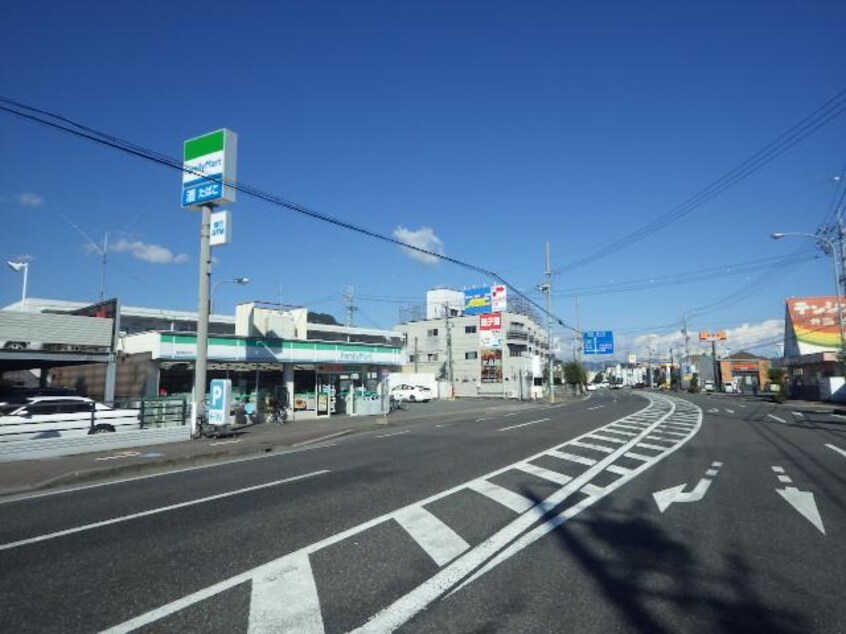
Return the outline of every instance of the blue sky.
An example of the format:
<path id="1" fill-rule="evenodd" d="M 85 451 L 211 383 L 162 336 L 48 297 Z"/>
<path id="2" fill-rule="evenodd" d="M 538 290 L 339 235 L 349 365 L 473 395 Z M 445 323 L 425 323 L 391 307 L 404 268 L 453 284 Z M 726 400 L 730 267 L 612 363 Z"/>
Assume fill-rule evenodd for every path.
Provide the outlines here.
<path id="1" fill-rule="evenodd" d="M 380 233 L 400 235 L 501 274 L 516 287 L 530 292 L 542 279 L 546 241 L 553 255 L 554 312 L 570 325 L 578 321 L 572 289 L 581 287 L 581 326 L 618 332 L 618 351 L 637 350 L 650 334 L 658 349 L 678 345 L 680 318 L 737 292 L 724 306 L 690 314 L 690 330 L 726 328 L 739 348 L 778 336 L 785 296 L 832 294 L 831 261 L 826 256 L 782 267 L 630 292 L 590 294 L 610 283 L 681 274 L 814 249 L 811 240 L 772 241 L 770 231 L 814 231 L 827 214 L 846 160 L 846 113 L 695 211 L 630 246 L 574 269 L 568 265 L 651 222 L 748 158 L 843 89 L 846 11 L 844 2 L 430 2 L 202 3 L 34 2 L 3 8 L 1 95 L 46 109 L 176 158 L 183 140 L 224 126 L 239 133 L 238 180 Z M 81 233 L 99 243 L 109 235 L 106 293 L 130 305 L 196 310 L 199 215 L 179 208 L 180 173 L 0 113 L 0 212 L 5 220 L 0 247 L 4 259 L 30 257 L 29 296 L 96 300 L 100 277 L 99 261 Z M 223 312 L 248 299 L 300 304 L 344 318 L 340 296 L 345 286 L 355 287 L 358 325 L 391 328 L 403 304 L 422 301 L 431 286 L 468 287 L 491 281 L 453 265 L 420 262 L 398 248 L 242 196 L 233 207 L 234 242 L 215 250 L 214 280 L 248 275 L 250 286 L 222 285 L 215 304 Z M 0 304 L 19 299 L 21 277 L 7 268 L 0 278 Z"/>

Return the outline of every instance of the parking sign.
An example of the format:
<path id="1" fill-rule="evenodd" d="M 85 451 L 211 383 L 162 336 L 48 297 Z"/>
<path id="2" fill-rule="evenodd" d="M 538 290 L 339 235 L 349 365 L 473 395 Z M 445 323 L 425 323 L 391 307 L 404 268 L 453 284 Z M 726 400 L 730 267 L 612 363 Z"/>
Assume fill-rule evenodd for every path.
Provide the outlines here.
<path id="1" fill-rule="evenodd" d="M 208 411 L 208 422 L 212 425 L 226 425 L 229 421 L 229 414 L 231 406 L 231 380 L 227 379 L 215 379 L 210 382 L 210 391 Z"/>

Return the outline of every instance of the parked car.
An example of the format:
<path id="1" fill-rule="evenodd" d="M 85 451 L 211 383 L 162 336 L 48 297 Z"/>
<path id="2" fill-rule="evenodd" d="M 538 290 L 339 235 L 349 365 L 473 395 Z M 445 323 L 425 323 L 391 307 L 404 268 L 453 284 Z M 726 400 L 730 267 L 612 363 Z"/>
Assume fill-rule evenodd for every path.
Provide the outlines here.
<path id="1" fill-rule="evenodd" d="M 399 401 L 420 402 L 429 402 L 433 397 L 433 391 L 425 387 L 406 384 L 400 384 L 391 389 L 391 397 L 395 400 Z"/>
<path id="2" fill-rule="evenodd" d="M 25 403 L 10 403 L 0 407 L 0 442 L 49 438 L 66 438 L 80 437 L 93 434 L 140 428 L 139 409 L 116 409 L 88 398 L 77 396 L 34 396 L 25 398 Z"/>
<path id="3" fill-rule="evenodd" d="M 587 391 L 594 391 L 597 389 L 597 385 L 594 383 L 587 383 L 585 387 Z"/>
<path id="4" fill-rule="evenodd" d="M 715 386 L 714 381 L 710 380 L 705 380 L 703 386 L 704 391 L 709 392 L 713 392 L 715 388 Z"/>

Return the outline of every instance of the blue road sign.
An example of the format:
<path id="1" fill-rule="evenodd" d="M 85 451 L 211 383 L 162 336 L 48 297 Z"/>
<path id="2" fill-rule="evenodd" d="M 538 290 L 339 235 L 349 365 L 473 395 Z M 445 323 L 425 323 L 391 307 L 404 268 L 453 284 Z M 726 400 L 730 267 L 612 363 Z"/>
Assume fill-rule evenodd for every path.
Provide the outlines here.
<path id="1" fill-rule="evenodd" d="M 583 342 L 583 353 L 587 355 L 590 354 L 614 354 L 613 331 L 584 331 L 582 336 Z"/>

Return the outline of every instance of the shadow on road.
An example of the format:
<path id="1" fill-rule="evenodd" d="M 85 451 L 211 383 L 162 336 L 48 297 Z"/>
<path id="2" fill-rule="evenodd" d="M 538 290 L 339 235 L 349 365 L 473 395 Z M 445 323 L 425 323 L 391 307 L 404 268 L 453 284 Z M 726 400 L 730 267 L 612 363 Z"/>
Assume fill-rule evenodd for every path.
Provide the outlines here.
<path id="1" fill-rule="evenodd" d="M 592 510 L 558 527 L 553 533 L 563 552 L 571 558 L 598 591 L 603 605 L 614 609 L 626 632 L 649 634 L 675 634 L 679 632 L 766 632 L 770 634 L 798 634 L 809 631 L 809 625 L 802 615 L 766 600 L 757 593 L 754 569 L 737 547 L 729 545 L 718 555 L 702 554 L 651 519 L 652 511 L 643 501 L 636 501 L 626 510 Z M 591 631 L 605 631 L 601 624 L 593 621 Z"/>

